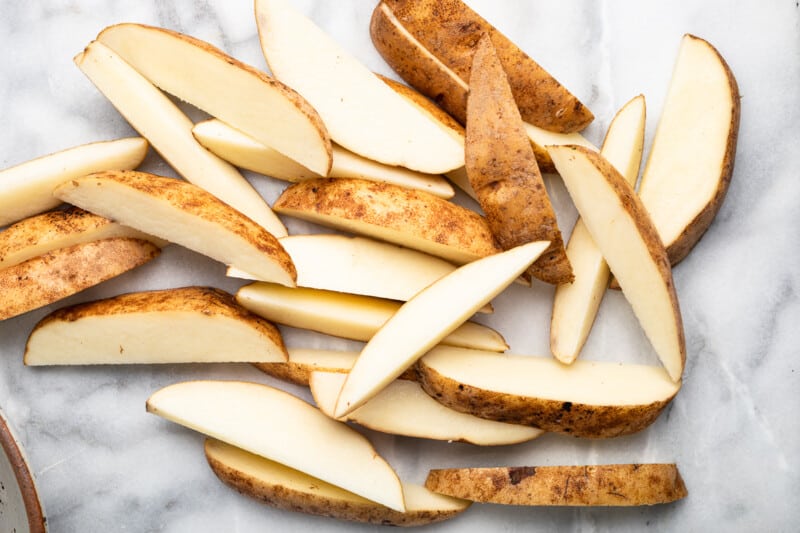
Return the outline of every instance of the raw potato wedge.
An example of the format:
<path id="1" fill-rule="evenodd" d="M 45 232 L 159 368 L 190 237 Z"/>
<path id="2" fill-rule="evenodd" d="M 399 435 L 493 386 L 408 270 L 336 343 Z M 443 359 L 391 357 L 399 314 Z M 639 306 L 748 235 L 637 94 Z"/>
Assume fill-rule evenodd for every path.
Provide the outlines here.
<path id="1" fill-rule="evenodd" d="M 233 166 L 219 158 L 201 146 L 192 135 L 193 123 L 170 99 L 112 50 L 102 43 L 96 41 L 89 44 L 84 51 L 75 57 L 74 62 L 124 117 L 183 178 L 207 191 L 244 214 L 279 238 L 287 234 L 286 229 L 261 196 Z"/>
<path id="2" fill-rule="evenodd" d="M 541 435 L 543 431 L 531 427 L 487 420 L 447 408 L 424 392 L 416 381 L 396 380 L 362 406 L 339 420 L 356 423 L 367 428 L 385 433 L 436 440 L 464 442 L 484 446 L 493 446 L 514 444 L 531 440 Z M 338 394 L 347 377 L 347 373 L 313 371 L 310 376 L 309 385 L 316 404 L 327 415 L 333 417 Z"/>
<path id="3" fill-rule="evenodd" d="M 0 305 L 0 321 L 10 318 L 55 302 L 128 271 L 153 259 L 159 255 L 160 249 L 148 241 L 126 238 L 113 238 L 80 244 L 55 250 L 28 260 L 11 267 L 0 270 L 0 291 L 3 295 Z"/>
<path id="4" fill-rule="evenodd" d="M 484 219 L 471 210 L 421 191 L 414 191 L 387 184 L 353 179 L 316 179 L 298 183 L 287 188 L 273 205 L 276 212 L 346 231 L 363 235 L 421 251 L 457 264 L 463 264 L 501 251 Z"/>
<path id="5" fill-rule="evenodd" d="M 405 511 L 402 488 L 396 474 L 388 463 L 380 457 L 367 439 L 346 425 L 331 419 L 306 402 L 279 389 L 255 383 L 228 381 L 190 381 L 171 385 L 159 390 L 148 399 L 146 405 L 147 411 L 234 446 L 300 471 L 400 512 Z"/>
<path id="6" fill-rule="evenodd" d="M 492 232 L 500 246 L 506 250 L 530 242 L 548 240 L 551 245 L 528 270 L 527 274 L 545 282 L 556 285 L 571 282 L 574 278 L 555 215 L 532 149 L 502 67 L 488 36 L 484 35 L 476 47 L 471 72 L 467 112 L 465 159 L 466 173 Z"/>
<path id="7" fill-rule="evenodd" d="M 478 502 L 512 505 L 545 506 L 637 506 L 669 503 L 686 497 L 688 493 L 676 464 L 617 464 L 574 466 L 547 466 L 441 469 L 431 470 L 426 481 L 426 487 L 435 492 Z"/>
<path id="8" fill-rule="evenodd" d="M 740 114 L 740 97 L 737 83 L 728 65 L 716 49 L 705 40 L 687 34 L 683 38 L 662 113 L 640 184 L 639 195 L 653 220 L 673 265 L 684 258 L 707 230 L 721 206 L 733 173 Z"/>
<path id="9" fill-rule="evenodd" d="M 138 24 L 124 23 L 107 27 L 96 38 L 115 52 L 156 86 L 201 109 L 319 174 L 327 176 L 331 163 L 331 143 L 324 123 L 314 108 L 294 90 L 254 68 L 239 61 L 208 43 L 174 31 Z"/>
<path id="10" fill-rule="evenodd" d="M 271 321 L 293 327 L 307 329 L 339 337 L 361 341 L 368 341 L 402 307 L 400 302 L 365 296 L 298 287 L 293 289 L 274 284 L 257 282 L 240 288 L 236 296 L 238 302 L 251 311 Z M 491 328 L 472 322 L 465 322 L 440 341 L 446 344 L 495 351 L 505 351 L 508 347 L 502 336 Z"/>
<path id="11" fill-rule="evenodd" d="M 546 241 L 529 243 L 463 266 L 432 284 L 402 305 L 368 342 L 348 375 L 339 395 L 334 412 L 336 418 L 343 417 L 367 402 L 414 363 L 420 357 L 462 324 L 481 307 L 507 287 L 539 257 L 550 244 Z"/>
<path id="12" fill-rule="evenodd" d="M 209 287 L 186 287 L 173 289 L 124 294 L 119 296 L 60 309 L 49 315 L 37 324 L 30 335 L 26 347 L 24 361 L 26 365 L 102 364 L 244 362 L 286 362 L 287 355 L 280 333 L 273 325 L 239 306 L 229 293 Z"/>
<path id="13" fill-rule="evenodd" d="M 461 121 L 465 122 L 467 90 L 463 83 L 469 81 L 472 58 L 476 44 L 483 33 L 488 35 L 497 51 L 512 88 L 513 94 L 524 120 L 547 130 L 563 133 L 580 131 L 592 121 L 593 115 L 578 99 L 499 31 L 460 0 L 384 0 L 374 10 L 370 28 L 372 40 L 380 54 L 399 75 L 422 93 L 432 98 L 450 114 Z"/>
<path id="14" fill-rule="evenodd" d="M 604 257 L 628 300 L 644 331 L 670 376 L 676 382 L 681 379 L 686 357 L 685 341 L 681 315 L 668 257 L 657 231 L 646 209 L 628 182 L 601 155 L 581 147 L 559 146 L 549 148 L 550 154 L 589 233 Z"/>
<path id="15" fill-rule="evenodd" d="M 255 5 L 256 20 L 262 49 L 270 69 L 276 77 L 294 88 L 314 106 L 322 117 L 334 141 L 343 147 L 362 156 L 385 164 L 400 166 L 425 173 L 440 174 L 463 166 L 463 147 L 440 128 L 438 124 L 384 84 L 365 66 L 334 41 L 309 19 L 297 11 L 284 0 L 256 0 Z"/>
<path id="16" fill-rule="evenodd" d="M 295 284 L 296 272 L 290 258 L 274 236 L 252 220 L 191 183 L 134 171 L 96 173 L 64 184 L 54 192 L 61 199 L 92 212 L 181 245 L 229 265 L 235 265 L 262 279 L 290 286 Z"/>
<path id="17" fill-rule="evenodd" d="M 609 281 L 610 271 L 601 252 L 592 239 L 584 223 L 578 218 L 567 245 L 566 252 L 575 273 L 575 280 L 570 284 L 563 284 L 556 287 L 550 324 L 550 347 L 553 354 L 561 363 L 570 364 L 577 357 L 588 336 Z M 608 130 L 601 153 L 610 164 L 614 166 L 631 186 L 635 185 L 641 162 L 644 141 L 645 113 L 645 98 L 640 95 L 629 101 L 615 116 Z"/>
<path id="18" fill-rule="evenodd" d="M 70 208 L 62 211 L 53 211 L 25 219 L 10 226 L 0 233 L 0 269 L 7 268 L 27 260 L 58 249 L 93 241 L 111 238 L 124 237 L 150 241 L 162 248 L 166 243 L 162 240 L 152 237 L 137 230 L 77 208 Z"/>
<path id="19" fill-rule="evenodd" d="M 439 522 L 451 518 L 467 509 L 472 502 L 433 493 L 419 485 L 402 483 L 406 509 L 404 513 L 393 510 L 301 472 L 214 439 L 206 439 L 205 452 L 209 465 L 220 480 L 240 493 L 280 509 L 324 516 L 345 520 L 375 524 L 411 527 Z"/>
<path id="20" fill-rule="evenodd" d="M 0 227 L 43 212 L 58 206 L 61 202 L 51 194 L 55 187 L 68 180 L 94 172 L 105 170 L 128 170 L 136 168 L 145 158 L 148 148 L 148 143 L 145 139 L 136 137 L 86 144 L 35 159 L 4 170 L 0 171 Z"/>
<path id="21" fill-rule="evenodd" d="M 541 357 L 484 353 L 473 350 L 441 346 L 432 350 L 417 362 L 418 377 L 426 392 L 448 407 L 488 419 L 537 427 L 546 431 L 565 433 L 578 437 L 605 438 L 634 433 L 650 425 L 680 389 L 680 383 L 672 382 L 660 367 L 579 360 L 567 367 L 550 357 Z"/>
<path id="22" fill-rule="evenodd" d="M 216 119 L 209 119 L 195 125 L 193 131 L 195 138 L 204 146 L 223 159 L 239 167 L 282 180 L 293 182 L 322 177 L 275 150 L 255 140 L 247 135 Z M 408 188 L 423 190 L 444 198 L 451 198 L 454 194 L 452 187 L 440 176 L 420 173 L 401 167 L 388 166 L 365 158 L 334 144 L 332 148 L 332 166 L 327 177 L 342 178 L 357 178 L 390 183 Z"/>

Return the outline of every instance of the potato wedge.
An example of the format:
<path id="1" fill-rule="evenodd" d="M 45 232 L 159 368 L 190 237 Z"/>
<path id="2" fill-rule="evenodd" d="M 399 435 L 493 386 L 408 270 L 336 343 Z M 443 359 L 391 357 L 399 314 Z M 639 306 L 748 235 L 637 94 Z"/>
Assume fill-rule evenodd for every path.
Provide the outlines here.
<path id="1" fill-rule="evenodd" d="M 370 28 L 372 39 L 378 51 L 399 75 L 422 93 L 432 98 L 451 115 L 464 122 L 466 114 L 466 89 L 462 83 L 469 80 L 474 49 L 482 34 L 489 35 L 506 71 L 516 101 L 524 120 L 547 130 L 563 133 L 580 131 L 592 121 L 593 115 L 578 99 L 505 36 L 460 0 L 384 0 L 374 10 Z"/>
<path id="2" fill-rule="evenodd" d="M 637 506 L 669 503 L 686 497 L 688 493 L 682 478 L 675 464 L 616 464 L 573 466 L 545 466 L 441 469 L 431 470 L 426 481 L 426 487 L 435 492 L 478 502 L 512 505 L 551 506 Z"/>
<path id="3" fill-rule="evenodd" d="M 660 367 L 579 360 L 567 367 L 552 358 L 516 355 L 498 355 L 460 348 L 440 346 L 432 350 L 417 362 L 419 380 L 426 392 L 448 407 L 488 419 L 537 427 L 546 431 L 559 432 L 581 437 L 606 438 L 637 432 L 651 424 L 679 390 L 680 382 L 674 383 Z"/>
<path id="4" fill-rule="evenodd" d="M 418 485 L 402 483 L 406 512 L 398 512 L 296 470 L 214 439 L 207 439 L 205 443 L 205 453 L 210 467 L 221 481 L 243 494 L 280 509 L 366 523 L 409 527 L 429 524 L 449 519 L 467 509 L 471 502 L 433 493 Z"/>
<path id="5" fill-rule="evenodd" d="M 0 227 L 46 211 L 60 205 L 60 200 L 54 197 L 52 193 L 55 187 L 68 180 L 94 172 L 105 170 L 128 170 L 136 168 L 145 158 L 148 148 L 148 142 L 142 138 L 134 137 L 82 145 L 35 159 L 4 170 L 0 171 Z"/>
<path id="6" fill-rule="evenodd" d="M 64 184 L 53 193 L 63 200 L 92 212 L 181 245 L 229 265 L 234 264 L 260 278 L 291 286 L 295 284 L 296 272 L 290 258 L 274 236 L 250 219 L 197 186 L 183 181 L 135 171 L 99 172 Z"/>
<path id="7" fill-rule="evenodd" d="M 470 90 L 467 103 L 465 162 L 466 173 L 492 232 L 500 246 L 506 250 L 530 242 L 547 240 L 551 245 L 525 273 L 540 280 L 556 285 L 571 282 L 574 278 L 554 212 L 533 152 L 504 72 L 488 35 L 484 35 L 476 46 L 470 76 Z"/>
<path id="8" fill-rule="evenodd" d="M 173 289 L 124 294 L 111 298 L 59 309 L 42 320 L 34 327 L 26 345 L 24 363 L 29 366 L 52 365 L 66 365 L 207 362 L 286 362 L 287 354 L 280 334 L 275 326 L 238 305 L 231 295 L 221 290 L 207 287 L 186 287 Z"/>
<path id="9" fill-rule="evenodd" d="M 306 402 L 281 390 L 261 384 L 231 381 L 188 381 L 167 386 L 154 393 L 146 402 L 147 411 L 247 451 L 300 471 L 400 512 L 405 511 L 403 494 L 399 479 L 389 464 L 378 454 L 367 439 L 346 425 L 331 419 Z"/>
<path id="10" fill-rule="evenodd" d="M 0 305 L 0 320 L 4 320 L 47 305 L 91 287 L 150 261 L 159 255 L 160 249 L 148 241 L 126 238 L 113 238 L 74 245 L 49 252 L 0 271 L 0 291 L 3 295 Z"/>
<path id="11" fill-rule="evenodd" d="M 276 212 L 324 225 L 374 238 L 421 251 L 457 264 L 463 264 L 501 251 L 484 219 L 473 211 L 424 192 L 408 190 L 392 185 L 352 179 L 320 179 L 301 182 L 287 188 L 273 206 Z"/>

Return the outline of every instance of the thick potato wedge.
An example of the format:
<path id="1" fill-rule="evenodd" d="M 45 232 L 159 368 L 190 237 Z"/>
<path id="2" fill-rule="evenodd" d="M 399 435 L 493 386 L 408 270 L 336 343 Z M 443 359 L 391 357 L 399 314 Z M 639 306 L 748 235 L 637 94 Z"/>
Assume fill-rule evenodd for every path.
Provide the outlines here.
<path id="1" fill-rule="evenodd" d="M 426 481 L 426 488 L 435 492 L 479 502 L 513 505 L 546 506 L 637 506 L 669 503 L 685 497 L 689 494 L 675 464 L 608 464 L 604 465 L 504 467 L 449 469 L 431 470 Z"/>
<path id="2" fill-rule="evenodd" d="M 229 293 L 209 287 L 187 287 L 181 288 L 125 294 L 119 296 L 60 309 L 46 317 L 35 326 L 26 345 L 24 361 L 26 365 L 169 363 L 190 362 L 284 362 L 288 357 L 280 334 L 275 326 L 238 305 Z"/>
<path id="3" fill-rule="evenodd" d="M 0 291 L 3 295 L 0 305 L 0 320 L 4 320 L 55 302 L 128 271 L 153 259 L 159 255 L 160 249 L 148 241 L 126 238 L 113 238 L 80 244 L 55 250 L 28 260 L 11 267 L 0 270 Z"/>

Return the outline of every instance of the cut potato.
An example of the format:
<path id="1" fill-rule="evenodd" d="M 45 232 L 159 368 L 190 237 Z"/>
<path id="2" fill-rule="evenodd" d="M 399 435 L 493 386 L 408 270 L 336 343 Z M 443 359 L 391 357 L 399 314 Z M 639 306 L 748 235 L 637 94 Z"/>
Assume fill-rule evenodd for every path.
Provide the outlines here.
<path id="1" fill-rule="evenodd" d="M 126 238 L 113 238 L 74 245 L 46 253 L 0 271 L 0 291 L 3 295 L 0 305 L 0 321 L 47 305 L 91 287 L 150 261 L 159 255 L 160 249 L 148 241 Z"/>
<path id="2" fill-rule="evenodd" d="M 561 146 L 548 148 L 561 176 L 588 231 L 613 272 L 642 327 L 672 379 L 679 382 L 685 363 L 685 340 L 680 310 L 667 254 L 647 211 L 629 183 L 601 155 L 581 147 Z"/>
<path id="3" fill-rule="evenodd" d="M 107 27 L 96 38 L 115 52 L 156 86 L 201 109 L 319 174 L 327 175 L 331 165 L 331 144 L 325 125 L 316 110 L 294 90 L 258 70 L 235 59 L 208 43 L 174 31 L 138 24 L 124 23 Z"/>
<path id="4" fill-rule="evenodd" d="M 290 258 L 274 236 L 247 217 L 198 187 L 183 181 L 135 171 L 99 172 L 64 184 L 54 192 L 59 198 L 87 210 L 186 247 L 229 265 L 234 265 L 262 279 L 290 286 L 295 284 L 296 272 Z"/>
<path id="5" fill-rule="evenodd" d="M 236 296 L 238 302 L 251 311 L 271 321 L 293 327 L 307 329 L 352 340 L 367 341 L 401 308 L 401 303 L 379 298 L 306 288 L 289 289 L 276 284 L 254 283 L 240 288 Z M 495 351 L 503 351 L 509 348 L 500 334 L 488 327 L 472 322 L 465 322 L 440 341 L 452 345 Z"/>
<path id="6" fill-rule="evenodd" d="M 203 148 L 192 136 L 193 123 L 172 101 L 108 47 L 99 42 L 92 42 L 84 51 L 75 57 L 74 62 L 126 119 L 182 177 L 207 191 L 244 214 L 279 238 L 287 234 L 286 229 L 261 196 L 234 167 Z"/>
<path id="7" fill-rule="evenodd" d="M 143 160 L 147 154 L 148 144 L 144 138 L 127 138 L 116 140 L 86 144 L 35 159 L 4 170 L 0 171 L 0 227 L 43 212 L 58 206 L 61 202 L 51 194 L 55 187 L 68 180 L 94 172 L 105 170 L 128 170 L 136 168 Z"/>
<path id="8" fill-rule="evenodd" d="M 581 437 L 604 438 L 634 433 L 650 425 L 680 389 L 680 383 L 672 382 L 660 367 L 579 360 L 567 367 L 550 357 L 490 354 L 472 350 L 441 346 L 432 350 L 417 362 L 419 380 L 426 392 L 450 408 L 493 420 L 534 426 L 546 431 L 559 432 Z"/>
<path id="9" fill-rule="evenodd" d="M 105 364 L 208 362 L 286 362 L 287 354 L 278 330 L 267 321 L 249 312 L 236 303 L 232 296 L 218 289 L 203 287 L 182 288 L 126 294 L 107 299 L 60 309 L 46 317 L 36 325 L 27 342 L 24 360 L 26 365 Z"/>
<path id="10" fill-rule="evenodd" d="M 478 502 L 512 505 L 547 506 L 637 506 L 669 503 L 686 497 L 688 493 L 682 478 L 675 464 L 609 464 L 605 465 L 502 467 L 431 470 L 426 481 L 426 487 L 435 492 Z"/>
<path id="11" fill-rule="evenodd" d="M 684 35 L 663 109 L 640 185 L 639 194 L 652 219 L 667 250 L 671 263 L 675 264 L 685 257 L 711 224 L 724 199 L 733 171 L 740 115 L 740 97 L 737 83 L 729 67 L 716 49 L 706 41 L 691 35 Z"/>
<path id="12" fill-rule="evenodd" d="M 462 324 L 475 312 L 509 285 L 541 255 L 550 243 L 546 241 L 526 244 L 463 266 L 429 286 L 400 307 L 367 343 L 347 377 L 336 404 L 335 416 L 339 418 L 347 415 L 373 397 L 408 368 L 420 357 Z"/>
<path id="13" fill-rule="evenodd" d="M 276 212 L 328 226 L 382 240 L 424 252 L 457 264 L 463 264 L 501 251 L 484 219 L 473 211 L 424 192 L 408 190 L 388 184 L 352 179 L 319 179 L 300 182 L 287 188 L 273 205 Z"/>
<path id="14" fill-rule="evenodd" d="M 193 133 L 196 139 L 204 146 L 223 159 L 237 166 L 282 180 L 293 182 L 322 177 L 277 151 L 216 119 L 210 119 L 194 125 Z M 444 198 L 451 198 L 454 194 L 452 187 L 440 176 L 420 173 L 401 167 L 388 166 L 365 158 L 334 144 L 332 148 L 333 161 L 328 177 L 341 178 L 357 178 L 396 184 L 407 188 L 423 190 Z"/>
<path id="15" fill-rule="evenodd" d="M 353 422 L 370 429 L 390 434 L 437 440 L 464 442 L 484 446 L 508 445 L 528 441 L 540 436 L 543 432 L 539 429 L 483 419 L 447 408 L 426 394 L 416 381 L 395 380 L 366 403 L 339 420 Z M 347 377 L 347 373 L 313 371 L 310 376 L 309 385 L 316 404 L 327 415 L 333 417 L 337 398 Z"/>
<path id="16" fill-rule="evenodd" d="M 550 345 L 553 355 L 563 363 L 570 364 L 578 355 L 590 331 L 609 281 L 610 271 L 601 252 L 592 239 L 584 223 L 578 218 L 565 251 L 576 275 L 572 283 L 557 286 L 554 297 L 550 330 Z M 645 113 L 645 98 L 640 95 L 628 102 L 615 116 L 608 130 L 601 153 L 631 186 L 635 185 L 641 161 L 644 141 Z"/>
<path id="17" fill-rule="evenodd" d="M 320 113 L 334 141 L 345 148 L 369 159 L 432 174 L 440 174 L 464 165 L 463 147 L 440 128 L 438 124 L 384 84 L 367 68 L 334 41 L 317 26 L 283 0 L 257 0 L 255 4 L 256 18 L 262 50 L 272 73 L 303 95 Z"/>
<path id="18" fill-rule="evenodd" d="M 93 241 L 119 237 L 125 237 L 151 241 L 161 248 L 166 244 L 163 240 L 150 236 L 130 227 L 124 226 L 107 219 L 77 208 L 71 208 L 63 211 L 54 211 L 28 218 L 10 226 L 0 234 L 0 269 L 7 268 L 27 260 L 58 249 Z"/>
<path id="19" fill-rule="evenodd" d="M 211 469 L 225 483 L 243 494 L 280 509 L 306 513 L 365 523 L 411 527 L 434 523 L 449 519 L 467 509 L 471 502 L 434 493 L 418 485 L 402 483 L 406 512 L 398 512 L 296 470 L 214 439 L 206 439 L 205 454 Z"/>
<path id="20" fill-rule="evenodd" d="M 262 384 L 227 381 L 191 381 L 171 385 L 157 391 L 146 402 L 147 411 L 247 451 L 300 471 L 400 512 L 405 510 L 402 488 L 396 474 L 385 460 L 379 456 L 367 439 L 344 424 L 331 419 L 309 404 L 283 391 Z"/>

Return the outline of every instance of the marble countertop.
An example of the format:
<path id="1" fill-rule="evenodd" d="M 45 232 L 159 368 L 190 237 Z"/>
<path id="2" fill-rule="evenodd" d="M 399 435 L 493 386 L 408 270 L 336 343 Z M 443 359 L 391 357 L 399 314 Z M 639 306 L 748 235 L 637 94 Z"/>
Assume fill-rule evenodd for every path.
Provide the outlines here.
<path id="1" fill-rule="evenodd" d="M 800 341 L 800 242 L 796 234 L 800 223 L 800 149 L 800 9 L 794 0 L 693 2 L 579 1 L 498 2 L 471 0 L 470 4 L 512 38 L 589 105 L 598 118 L 585 135 L 598 143 L 616 109 L 640 92 L 648 99 L 647 144 L 652 139 L 681 35 L 688 32 L 706 38 L 720 50 L 737 77 L 742 97 L 741 125 L 735 171 L 727 199 L 709 232 L 674 273 L 686 329 L 688 356 L 682 391 L 653 426 L 635 435 L 609 440 L 584 440 L 549 434 L 523 445 L 491 449 L 366 433 L 405 480 L 422 482 L 429 467 L 676 461 L 689 489 L 689 497 L 675 504 L 646 508 L 531 508 L 478 505 L 453 521 L 430 527 L 430 531 L 796 531 L 800 523 L 800 365 L 797 358 Z M 145 413 L 145 398 L 164 385 L 192 378 L 244 379 L 277 384 L 248 365 L 194 365 L 28 368 L 22 365 L 23 346 L 33 325 L 54 308 L 128 291 L 207 283 L 233 292 L 240 283 L 224 276 L 224 266 L 173 245 L 155 262 L 52 306 L 0 323 L 0 403 L 26 448 L 52 532 L 166 531 L 171 532 L 338 531 L 368 527 L 276 510 L 241 496 L 221 484 L 206 466 L 198 434 Z M 138 1 L 62 0 L 27 2 L 5 0 L 0 21 L 0 116 L 0 167 L 83 143 L 132 135 L 131 128 L 73 64 L 71 59 L 108 24 L 133 21 L 165 26 L 209 41 L 245 62 L 264 68 L 249 0 L 142 0 Z M 496 314 L 481 319 L 504 333 L 515 353 L 547 353 L 551 288 L 538 284 L 531 289 L 514 286 L 495 301 Z M 296 1 L 297 5 L 373 70 L 392 74 L 370 43 L 368 24 L 374 1 Z M 614 293 L 606 299 L 584 357 L 658 363 L 623 298 Z M 284 329 L 287 345 L 345 347 L 349 343 Z M 284 187 L 282 182 L 247 174 L 271 204 Z M 156 173 L 175 175 L 156 154 L 149 155 L 143 168 Z M 557 204 L 568 206 L 563 187 L 555 176 L 548 181 Z M 312 232 L 311 226 L 287 220 L 291 232 Z M 280 385 L 307 399 L 301 388 Z M 564 219 L 576 216 L 567 208 L 561 208 Z"/>

